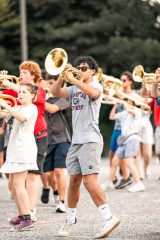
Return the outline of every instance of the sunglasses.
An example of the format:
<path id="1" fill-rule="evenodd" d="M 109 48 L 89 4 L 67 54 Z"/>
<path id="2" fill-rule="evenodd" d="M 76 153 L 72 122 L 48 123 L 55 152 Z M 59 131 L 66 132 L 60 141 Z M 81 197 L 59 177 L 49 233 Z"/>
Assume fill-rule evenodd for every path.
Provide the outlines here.
<path id="1" fill-rule="evenodd" d="M 125 79 L 120 80 L 123 82 L 124 82 L 128 81 Z"/>
<path id="2" fill-rule="evenodd" d="M 81 67 L 77 67 L 77 69 L 83 71 L 81 72 L 85 72 L 89 69 L 91 68 L 87 66 L 83 66 Z"/>

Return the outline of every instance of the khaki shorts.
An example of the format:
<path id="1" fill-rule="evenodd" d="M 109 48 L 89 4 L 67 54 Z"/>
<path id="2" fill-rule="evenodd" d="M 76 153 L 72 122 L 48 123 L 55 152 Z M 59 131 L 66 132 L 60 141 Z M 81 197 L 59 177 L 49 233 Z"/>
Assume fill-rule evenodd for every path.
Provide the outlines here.
<path id="1" fill-rule="evenodd" d="M 71 175 L 76 175 L 78 174 L 87 175 L 95 173 L 99 173 L 101 160 L 101 156 L 103 148 L 103 145 L 98 143 L 86 143 L 84 144 L 79 144 L 71 145 L 71 146 L 67 155 L 66 164 L 67 170 L 70 176 Z"/>
<path id="2" fill-rule="evenodd" d="M 155 133 L 155 152 L 156 154 L 160 154 L 160 126 L 156 126 Z"/>

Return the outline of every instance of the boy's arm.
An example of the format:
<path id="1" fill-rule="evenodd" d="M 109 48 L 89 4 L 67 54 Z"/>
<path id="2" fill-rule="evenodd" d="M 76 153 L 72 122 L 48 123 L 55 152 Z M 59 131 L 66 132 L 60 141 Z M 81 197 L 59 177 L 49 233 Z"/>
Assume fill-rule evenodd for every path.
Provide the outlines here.
<path id="1" fill-rule="evenodd" d="M 59 78 L 56 82 L 51 90 L 51 93 L 55 96 L 59 97 L 68 98 L 68 92 L 66 88 L 64 86 L 62 89 L 62 85 L 64 80 L 59 77 Z"/>
<path id="2" fill-rule="evenodd" d="M 116 120 L 117 119 L 117 115 L 116 112 L 117 104 L 115 104 L 111 110 L 109 117 L 110 120 Z"/>
<path id="3" fill-rule="evenodd" d="M 135 117 L 136 116 L 136 112 L 134 108 L 128 103 L 124 101 L 123 104 L 127 111 L 131 114 L 133 114 L 131 115 Z"/>
<path id="4" fill-rule="evenodd" d="M 3 80 L 2 84 L 3 86 L 13 90 L 16 92 L 18 92 L 20 87 L 18 84 L 13 83 L 6 79 L 4 80 Z"/>
<path id="5" fill-rule="evenodd" d="M 92 99 L 97 99 L 101 94 L 100 90 L 98 89 L 88 85 L 81 81 L 76 79 L 73 74 L 72 71 L 67 71 L 66 75 L 68 82 L 78 87 L 78 88 Z"/>
<path id="6" fill-rule="evenodd" d="M 160 97 L 160 91 L 158 89 L 158 84 L 152 84 L 151 91 L 151 96 L 155 98 Z"/>
<path id="7" fill-rule="evenodd" d="M 158 75 L 157 77 L 159 81 L 159 84 L 158 83 L 156 84 L 152 84 L 151 91 L 151 96 L 155 98 L 159 97 L 158 98 L 160 97 L 160 91 L 158 89 L 158 85 L 160 84 L 160 68 L 157 68 L 156 72 L 154 73 Z"/>
<path id="8" fill-rule="evenodd" d="M 50 113 L 55 113 L 59 111 L 60 110 L 59 106 L 55 104 L 51 104 L 47 102 L 45 104 L 45 111 L 49 112 Z"/>
<path id="9" fill-rule="evenodd" d="M 0 106 L 4 107 L 11 115 L 19 121 L 23 123 L 23 122 L 27 121 L 26 117 L 23 115 L 19 113 L 13 108 L 9 105 L 2 99 L 0 99 Z"/>

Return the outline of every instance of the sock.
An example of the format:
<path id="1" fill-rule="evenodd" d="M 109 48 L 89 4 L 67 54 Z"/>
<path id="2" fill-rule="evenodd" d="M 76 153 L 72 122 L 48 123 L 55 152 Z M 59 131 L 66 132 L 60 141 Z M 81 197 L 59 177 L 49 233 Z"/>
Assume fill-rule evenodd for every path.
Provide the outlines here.
<path id="1" fill-rule="evenodd" d="M 43 188 L 43 192 L 48 193 L 50 192 L 50 188 Z"/>
<path id="2" fill-rule="evenodd" d="M 56 190 L 54 191 L 53 192 L 54 195 L 58 195 L 58 191 Z"/>
<path id="3" fill-rule="evenodd" d="M 28 215 L 23 215 L 19 217 L 23 220 L 31 220 L 31 218 L 30 214 L 26 214 Z"/>
<path id="4" fill-rule="evenodd" d="M 111 212 L 109 208 L 108 204 L 104 204 L 100 206 L 99 205 L 98 210 L 103 220 L 107 220 L 111 218 L 112 216 Z"/>
<path id="5" fill-rule="evenodd" d="M 76 208 L 68 208 L 67 213 L 67 221 L 70 223 L 75 223 L 76 221 Z"/>

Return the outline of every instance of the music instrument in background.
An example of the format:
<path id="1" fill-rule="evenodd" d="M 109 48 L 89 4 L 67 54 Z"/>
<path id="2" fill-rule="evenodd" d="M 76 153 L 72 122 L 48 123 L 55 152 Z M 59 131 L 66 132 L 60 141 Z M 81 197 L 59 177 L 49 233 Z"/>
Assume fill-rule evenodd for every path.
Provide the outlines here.
<path id="1" fill-rule="evenodd" d="M 117 103 L 122 103 L 122 104 L 127 101 L 130 100 L 135 103 L 135 107 L 139 108 L 145 113 L 149 113 L 151 110 L 149 105 L 144 102 L 146 100 L 137 94 L 134 94 L 134 96 L 129 95 L 123 92 L 118 91 L 120 92 L 118 92 L 118 97 L 109 96 L 105 94 L 103 95 L 102 99 L 102 103 L 105 104 L 111 104 L 113 105 Z"/>
<path id="2" fill-rule="evenodd" d="M 6 94 L 0 94 L 0 98 L 2 98 L 6 103 L 12 107 L 14 107 L 17 103 L 16 97 L 15 99 L 13 96 Z M 5 111 L 6 113 L 6 110 L 0 110 L 1 111 Z"/>
<path id="3" fill-rule="evenodd" d="M 67 54 L 65 50 L 61 48 L 56 48 L 52 50 L 47 54 L 45 61 L 45 68 L 48 73 L 52 75 L 59 75 L 60 73 L 60 77 L 64 80 L 67 81 L 66 74 L 65 76 L 66 71 L 71 70 L 76 78 L 81 81 L 83 80 L 81 71 L 73 67 L 72 66 L 72 65 L 68 63 L 68 58 Z"/>
<path id="4" fill-rule="evenodd" d="M 3 86 L 3 80 L 7 79 L 8 80 L 13 83 L 18 84 L 20 83 L 20 78 L 13 75 L 4 74 L 0 74 L 0 89 L 4 89 L 7 87 Z"/>
<path id="5" fill-rule="evenodd" d="M 105 95 L 106 94 L 110 96 L 114 96 L 117 90 L 118 91 L 122 91 L 123 89 L 121 80 L 112 76 L 103 74 L 101 68 L 99 68 L 97 73 L 96 76 L 97 76 L 99 83 L 100 81 L 103 87 L 103 91 Z"/>
<path id="6" fill-rule="evenodd" d="M 152 84 L 160 84 L 160 74 L 150 73 L 148 73 L 144 72 L 144 69 L 142 65 L 138 65 L 133 69 L 133 73 L 132 73 L 134 81 L 138 82 L 142 82 L 144 85 L 145 83 L 146 89 L 150 90 L 148 89 L 150 89 Z"/>

